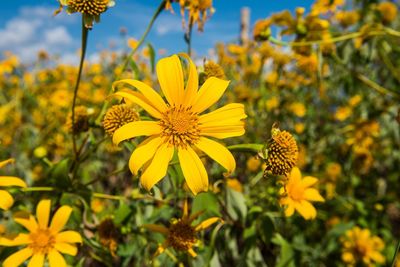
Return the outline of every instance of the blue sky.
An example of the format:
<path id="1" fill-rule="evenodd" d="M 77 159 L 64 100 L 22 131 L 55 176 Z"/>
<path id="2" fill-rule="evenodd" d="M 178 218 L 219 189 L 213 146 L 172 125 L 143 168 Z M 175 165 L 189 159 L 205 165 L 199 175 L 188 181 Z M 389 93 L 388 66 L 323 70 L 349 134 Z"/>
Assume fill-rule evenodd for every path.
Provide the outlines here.
<path id="1" fill-rule="evenodd" d="M 3 2 L 0 12 L 0 52 L 9 50 L 17 54 L 25 61 L 32 61 L 36 56 L 37 51 L 43 49 L 52 54 L 59 54 L 62 61 L 73 64 L 77 63 L 77 51 L 80 46 L 80 16 L 76 14 L 68 15 L 64 13 L 53 17 L 52 13 L 58 6 L 58 2 L 54 0 L 20 0 Z M 193 30 L 193 48 L 198 56 L 206 56 L 218 41 L 227 42 L 234 42 L 238 39 L 240 15 L 240 9 L 245 6 L 249 7 L 251 11 L 251 20 L 252 24 L 258 19 L 267 17 L 273 13 L 286 9 L 292 10 L 297 6 L 309 7 L 313 1 L 309 0 L 298 1 L 294 0 L 214 0 L 215 13 L 207 22 L 203 33 Z M 89 34 L 88 57 L 94 60 L 98 52 L 104 49 L 122 49 L 125 44 L 119 33 L 122 27 L 127 28 L 127 36 L 139 39 L 155 10 L 159 4 L 161 0 L 116 0 L 116 5 L 101 16 L 101 24 L 96 24 Z M 183 39 L 184 31 L 181 24 L 181 18 L 178 5 L 173 3 L 174 15 L 167 11 L 163 12 L 156 22 L 148 38 L 156 50 L 163 48 L 167 50 L 167 54 L 186 51 L 186 45 Z"/>

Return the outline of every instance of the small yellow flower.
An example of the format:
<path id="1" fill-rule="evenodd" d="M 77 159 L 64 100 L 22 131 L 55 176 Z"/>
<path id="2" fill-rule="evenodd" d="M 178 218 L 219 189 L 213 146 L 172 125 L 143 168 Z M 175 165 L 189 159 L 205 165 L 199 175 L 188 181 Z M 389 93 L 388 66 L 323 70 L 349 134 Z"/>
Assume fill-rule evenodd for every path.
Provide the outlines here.
<path id="1" fill-rule="evenodd" d="M 378 4 L 377 8 L 380 13 L 381 13 L 382 19 L 384 23 L 390 23 L 396 19 L 398 11 L 398 7 L 394 3 L 386 1 Z"/>
<path id="2" fill-rule="evenodd" d="M 361 96 L 357 94 L 357 95 L 354 96 L 349 99 L 348 103 L 351 107 L 355 107 L 356 106 L 361 102 L 362 98 L 362 96 Z"/>
<path id="3" fill-rule="evenodd" d="M 0 245 L 5 246 L 15 246 L 26 245 L 28 246 L 11 255 L 3 262 L 3 267 L 15 267 L 24 263 L 28 258 L 32 257 L 28 266 L 43 267 L 46 256 L 50 267 L 67 267 L 66 261 L 60 253 L 68 254 L 74 256 L 78 253 L 76 245 L 71 243 L 82 243 L 81 235 L 75 231 L 66 231 L 60 232 L 67 222 L 72 211 L 71 207 L 65 205 L 59 208 L 53 217 L 49 226 L 50 213 L 51 209 L 51 200 L 41 200 L 37 206 L 36 213 L 37 221 L 33 215 L 22 212 L 16 215 L 14 219 L 17 223 L 25 227 L 29 232 L 28 234 L 24 233 L 19 234 L 13 238 L 9 239 L 4 237 L 0 238 Z"/>
<path id="4" fill-rule="evenodd" d="M 21 179 L 17 177 L 11 176 L 0 176 L 0 187 L 7 187 L 12 186 L 25 187 L 27 186 L 25 182 Z M 7 210 L 13 205 L 14 201 L 13 197 L 8 192 L 4 190 L 0 190 L 0 208 L 4 210 Z M 0 164 L 0 168 L 1 168 L 10 163 L 14 161 L 13 159 L 7 159 L 9 160 L 1 161 Z"/>
<path id="5" fill-rule="evenodd" d="M 238 192 L 243 192 L 243 187 L 241 183 L 238 179 L 234 178 L 227 178 L 226 181 L 227 186 L 233 190 L 237 191 Z"/>
<path id="6" fill-rule="evenodd" d="M 285 216 L 292 216 L 295 210 L 300 213 L 303 218 L 307 220 L 316 218 L 317 212 L 313 205 L 309 202 L 313 201 L 324 202 L 324 199 L 316 189 L 311 187 L 318 182 L 317 178 L 309 176 L 302 178 L 300 170 L 296 167 L 294 167 L 291 172 L 280 191 L 281 197 L 280 204 L 285 206 Z"/>
<path id="7" fill-rule="evenodd" d="M 352 111 L 351 107 L 345 106 L 337 108 L 337 109 L 334 115 L 335 119 L 339 121 L 343 121 L 347 119 L 352 113 Z"/>
<path id="8" fill-rule="evenodd" d="M 208 190 L 208 174 L 195 149 L 202 151 L 226 169 L 230 174 L 234 171 L 236 164 L 234 157 L 228 149 L 220 143 L 209 138 L 225 139 L 229 137 L 240 136 L 245 132 L 243 119 L 247 117 L 244 111 L 244 105 L 237 103 L 228 104 L 209 113 L 199 115 L 219 100 L 230 82 L 213 77 L 206 80 L 198 91 L 198 77 L 195 65 L 186 54 L 182 54 L 189 62 L 188 80 L 185 87 L 182 64 L 179 57 L 175 55 L 159 60 L 156 69 L 161 89 L 167 100 L 167 104 L 156 91 L 146 84 L 137 80 L 126 79 L 114 82 L 113 87 L 122 84 L 136 87 L 139 92 L 127 89 L 120 90 L 114 95 L 126 98 L 142 107 L 156 120 L 138 121 L 127 123 L 116 131 L 113 136 L 113 141 L 116 145 L 123 141 L 140 136 L 150 136 L 133 151 L 129 161 L 129 167 L 132 173 L 137 175 L 142 166 L 144 170 L 140 178 L 141 184 L 148 191 L 166 175 L 169 163 L 176 150 L 182 171 L 188 186 L 193 194 Z"/>
<path id="9" fill-rule="evenodd" d="M 385 262 L 385 258 L 380 252 L 384 247 L 384 243 L 382 239 L 377 236 L 371 236 L 371 233 L 369 229 L 362 229 L 357 226 L 347 231 L 341 239 L 342 247 L 342 259 L 344 263 L 348 266 L 356 266 L 361 263 L 367 266 L 375 266 L 375 263 L 382 264 Z"/>
<path id="10" fill-rule="evenodd" d="M 289 109 L 292 113 L 298 117 L 304 117 L 306 113 L 306 109 L 303 103 L 299 102 L 295 102 L 295 103 L 290 104 Z"/>
<path id="11" fill-rule="evenodd" d="M 246 165 L 247 169 L 251 172 L 257 172 L 255 171 L 259 170 L 260 166 L 261 166 L 261 162 L 258 157 L 252 156 L 254 157 L 251 157 L 247 160 Z"/>
<path id="12" fill-rule="evenodd" d="M 326 174 L 328 177 L 329 178 L 334 181 L 341 175 L 342 169 L 341 165 L 340 164 L 335 162 L 330 162 L 326 167 Z"/>
<path id="13" fill-rule="evenodd" d="M 178 251 L 182 251 L 186 252 L 192 256 L 192 257 L 196 257 L 197 255 L 193 248 L 198 242 L 197 233 L 208 228 L 213 224 L 220 221 L 221 223 L 221 219 L 217 217 L 212 217 L 201 222 L 195 226 L 190 225 L 196 218 L 202 214 L 202 212 L 198 212 L 192 215 L 188 216 L 188 208 L 187 201 L 185 201 L 183 207 L 183 214 L 182 218 L 173 220 L 168 229 L 162 225 L 148 224 L 144 225 L 145 228 L 152 231 L 160 233 L 166 236 L 165 242 L 161 245 L 160 245 L 155 254 L 156 256 L 162 253 L 169 247 L 171 247 Z"/>

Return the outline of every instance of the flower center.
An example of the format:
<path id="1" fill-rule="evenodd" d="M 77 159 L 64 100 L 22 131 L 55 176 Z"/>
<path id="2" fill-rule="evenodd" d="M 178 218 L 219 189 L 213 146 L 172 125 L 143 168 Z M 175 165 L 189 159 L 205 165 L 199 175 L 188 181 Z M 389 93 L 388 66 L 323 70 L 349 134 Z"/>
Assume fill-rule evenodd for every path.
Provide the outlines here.
<path id="1" fill-rule="evenodd" d="M 106 11 L 109 0 L 69 0 L 68 5 L 78 12 L 96 16 Z"/>
<path id="2" fill-rule="evenodd" d="M 304 199 L 304 188 L 300 186 L 292 186 L 288 188 L 288 194 L 290 197 L 292 199 L 296 201 L 300 201 Z"/>
<path id="3" fill-rule="evenodd" d="M 197 242 L 196 233 L 193 227 L 186 222 L 186 221 L 179 220 L 175 223 L 171 224 L 170 228 L 169 229 L 169 233 L 167 239 L 167 243 L 175 249 L 177 250 L 186 251 L 192 248 L 193 245 Z"/>
<path id="4" fill-rule="evenodd" d="M 37 253 L 46 254 L 54 247 L 55 243 L 55 237 L 52 232 L 48 229 L 39 229 L 35 232 L 30 234 L 30 238 L 33 242 L 28 246 L 33 249 L 33 254 Z"/>
<path id="5" fill-rule="evenodd" d="M 200 132 L 198 123 L 199 119 L 197 113 L 193 112 L 191 107 L 173 106 L 164 113 L 160 121 L 160 124 L 163 129 L 161 136 L 165 137 L 168 142 L 172 145 L 176 147 L 186 148 L 186 146 L 196 143 L 198 141 Z"/>

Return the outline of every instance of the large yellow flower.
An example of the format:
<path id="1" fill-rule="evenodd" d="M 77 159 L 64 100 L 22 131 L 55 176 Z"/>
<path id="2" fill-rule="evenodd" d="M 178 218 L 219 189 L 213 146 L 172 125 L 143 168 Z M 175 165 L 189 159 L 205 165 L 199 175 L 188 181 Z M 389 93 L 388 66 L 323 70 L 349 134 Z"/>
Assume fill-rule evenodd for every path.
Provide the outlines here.
<path id="1" fill-rule="evenodd" d="M 11 255 L 3 262 L 3 267 L 15 267 L 20 265 L 25 262 L 28 258 L 32 257 L 28 265 L 31 267 L 43 267 L 46 256 L 48 260 L 50 267 L 67 267 L 66 261 L 59 252 L 75 256 L 77 253 L 77 249 L 76 245 L 70 243 L 82 243 L 81 235 L 75 231 L 66 231 L 60 232 L 67 222 L 72 211 L 71 207 L 65 205 L 59 208 L 55 214 L 49 226 L 51 204 L 51 200 L 41 200 L 37 206 L 36 214 L 37 220 L 30 214 L 22 213 L 15 215 L 15 221 L 25 227 L 30 233 L 21 233 L 12 239 L 8 239 L 4 237 L 0 238 L 0 245 L 5 246 L 15 246 L 26 245 L 28 246 Z"/>
<path id="2" fill-rule="evenodd" d="M 2 187 L 7 186 L 11 186 L 26 187 L 26 183 L 21 179 L 17 177 L 11 176 L 0 176 L 0 186 Z M 4 210 L 7 210 L 13 205 L 14 201 L 13 196 L 12 198 L 11 194 L 4 190 L 0 190 L 0 208 Z M 12 160 L 14 159 L 7 159 L 9 160 L 1 161 L 0 164 L 0 168 L 14 161 Z"/>
<path id="3" fill-rule="evenodd" d="M 230 173 L 234 171 L 236 165 L 234 157 L 226 147 L 208 137 L 221 139 L 243 135 L 245 131 L 242 119 L 246 118 L 243 105 L 236 103 L 226 105 L 207 114 L 199 115 L 219 100 L 230 82 L 213 77 L 206 80 L 198 91 L 198 77 L 195 65 L 186 54 L 182 54 L 189 62 L 188 78 L 185 87 L 184 72 L 179 57 L 175 55 L 159 60 L 156 69 L 161 89 L 167 101 L 167 104 L 158 93 L 143 82 L 128 79 L 117 81 L 113 84 L 114 88 L 121 84 L 129 85 L 137 88 L 139 92 L 127 89 L 120 90 L 115 95 L 126 98 L 139 105 L 151 115 L 157 121 L 137 121 L 126 124 L 117 130 L 113 136 L 114 143 L 118 144 L 122 141 L 139 136 L 150 136 L 135 149 L 130 158 L 129 166 L 132 173 L 136 175 L 140 169 L 144 166 L 141 178 L 141 183 L 144 188 L 149 190 L 166 175 L 168 164 L 176 151 L 185 178 L 189 188 L 195 194 L 208 189 L 208 176 L 204 166 L 194 149 L 202 151 L 225 168 Z"/>
<path id="4" fill-rule="evenodd" d="M 314 177 L 308 176 L 303 178 L 300 171 L 298 167 L 294 167 L 291 172 L 284 185 L 280 192 L 281 194 L 280 204 L 286 206 L 285 210 L 285 214 L 287 217 L 292 216 L 295 210 L 299 212 L 301 216 L 308 220 L 309 219 L 315 219 L 317 212 L 313 205 L 309 201 L 316 201 L 323 202 L 324 199 L 315 188 L 310 188 L 317 183 L 318 179 Z"/>
<path id="5" fill-rule="evenodd" d="M 197 253 L 193 250 L 193 246 L 195 246 L 198 242 L 197 233 L 208 228 L 212 225 L 217 222 L 223 222 L 220 218 L 216 217 L 212 217 L 205 220 L 194 226 L 191 225 L 196 218 L 204 212 L 201 211 L 196 213 L 189 216 L 188 209 L 188 205 L 186 200 L 183 206 L 183 214 L 182 218 L 173 220 L 168 229 L 162 225 L 148 224 L 142 226 L 152 231 L 160 233 L 166 236 L 166 240 L 163 244 L 159 246 L 154 256 L 156 256 L 162 253 L 169 247 L 171 247 L 178 251 L 182 251 L 188 253 L 193 257 L 197 257 Z"/>

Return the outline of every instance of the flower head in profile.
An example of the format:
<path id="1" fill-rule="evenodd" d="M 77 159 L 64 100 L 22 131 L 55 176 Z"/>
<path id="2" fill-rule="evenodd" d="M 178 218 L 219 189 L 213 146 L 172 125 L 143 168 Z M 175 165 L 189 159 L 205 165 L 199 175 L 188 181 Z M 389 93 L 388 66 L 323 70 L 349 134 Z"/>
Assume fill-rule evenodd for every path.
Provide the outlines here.
<path id="1" fill-rule="evenodd" d="M 0 187 L 7 187 L 11 186 L 26 187 L 26 183 L 21 179 L 17 177 L 11 176 L 0 176 Z M 10 193 L 5 190 L 0 190 L 0 208 L 4 210 L 8 210 L 13 204 L 14 200 Z M 10 163 L 13 162 L 13 159 L 7 159 L 9 160 L 1 161 L 0 164 L 0 168 L 1 168 Z"/>
<path id="2" fill-rule="evenodd" d="M 163 234 L 166 238 L 163 244 L 159 246 L 155 254 L 156 256 L 164 252 L 167 248 L 172 247 L 177 251 L 181 251 L 189 253 L 192 257 L 196 257 L 197 255 L 193 248 L 198 242 L 197 233 L 208 228 L 213 224 L 217 222 L 221 221 L 221 219 L 217 217 L 212 217 L 203 221 L 196 225 L 192 227 L 192 222 L 196 219 L 203 213 L 201 211 L 189 216 L 188 212 L 188 208 L 187 201 L 185 201 L 183 207 L 183 215 L 181 219 L 173 219 L 168 229 L 161 225 L 149 224 L 143 225 L 146 229 Z"/>
<path id="3" fill-rule="evenodd" d="M 363 264 L 366 266 L 374 266 L 377 264 L 382 264 L 385 262 L 385 258 L 381 253 L 384 247 L 384 243 L 382 239 L 377 236 L 371 235 L 370 229 L 362 229 L 356 226 L 348 231 L 347 230 L 344 236 L 342 236 L 340 240 L 342 244 L 342 259 L 346 266 L 359 266 L 356 264 Z"/>
<path id="4" fill-rule="evenodd" d="M 65 205 L 59 208 L 54 215 L 49 226 L 51 200 L 41 200 L 37 206 L 36 213 L 37 221 L 33 215 L 21 212 L 14 217 L 15 221 L 27 229 L 30 233 L 21 233 L 10 239 L 4 237 L 0 238 L 0 245 L 5 246 L 17 246 L 26 245 L 26 247 L 14 253 L 4 260 L 2 267 L 15 267 L 21 265 L 29 258 L 31 258 L 28 266 L 43 267 L 46 257 L 50 267 L 67 267 L 66 261 L 60 253 L 68 254 L 74 256 L 77 254 L 77 247 L 74 243 L 82 243 L 81 235 L 75 231 L 66 231 L 60 232 L 67 222 L 72 211 L 71 207 Z"/>
<path id="5" fill-rule="evenodd" d="M 156 69 L 161 89 L 167 101 L 167 104 L 158 93 L 146 84 L 137 80 L 126 79 L 114 82 L 113 87 L 120 85 L 129 85 L 135 87 L 138 91 L 131 90 L 126 88 L 120 90 L 114 95 L 123 97 L 140 106 L 156 120 L 139 121 L 129 122 L 114 132 L 113 141 L 116 145 L 125 140 L 140 136 L 148 136 L 133 152 L 129 161 L 129 167 L 132 173 L 137 175 L 140 169 L 144 168 L 140 179 L 141 185 L 148 191 L 166 175 L 169 163 L 176 151 L 184 177 L 188 186 L 194 194 L 208 190 L 208 176 L 205 168 L 195 150 L 202 151 L 226 169 L 228 173 L 232 173 L 236 165 L 234 157 L 225 146 L 211 138 L 221 139 L 243 135 L 245 131 L 242 119 L 246 118 L 243 104 L 231 103 L 206 114 L 202 114 L 205 110 L 218 101 L 225 91 L 230 82 L 213 77 L 206 80 L 198 91 L 198 77 L 195 65 L 186 54 L 182 54 L 188 60 L 189 68 L 187 82 L 184 81 L 183 70 L 179 57 L 175 55 L 159 60 Z"/>
<path id="6" fill-rule="evenodd" d="M 315 201 L 324 202 L 324 199 L 316 189 L 311 187 L 317 183 L 318 179 L 314 177 L 308 176 L 302 178 L 300 170 L 296 167 L 294 167 L 291 172 L 280 191 L 281 198 L 280 199 L 280 204 L 285 206 L 285 214 L 287 217 L 292 216 L 295 210 L 306 220 L 315 218 L 317 213 L 316 209 L 314 207 L 310 202 Z"/>

